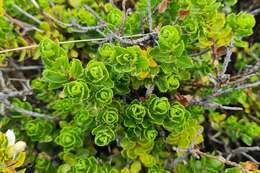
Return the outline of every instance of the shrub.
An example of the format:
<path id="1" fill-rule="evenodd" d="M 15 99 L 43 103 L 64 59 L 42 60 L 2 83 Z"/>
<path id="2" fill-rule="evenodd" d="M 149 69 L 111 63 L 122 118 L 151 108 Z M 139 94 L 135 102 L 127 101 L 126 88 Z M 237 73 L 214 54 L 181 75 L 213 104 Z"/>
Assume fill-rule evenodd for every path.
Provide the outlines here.
<path id="1" fill-rule="evenodd" d="M 256 21 L 252 14 L 244 12 L 235 12 L 234 7 L 238 1 L 206 0 L 150 0 L 128 1 L 109 3 L 103 0 L 51 0 L 0 0 L 0 65 L 7 61 L 10 67 L 2 67 L 7 71 L 0 72 L 0 98 L 3 111 L 0 121 L 1 132 L 12 128 L 19 140 L 26 141 L 28 146 L 26 155 L 23 149 L 16 150 L 18 143 L 25 145 L 22 141 L 10 144 L 8 134 L 0 133 L 0 172 L 26 172 L 21 166 L 36 173 L 52 172 L 63 173 L 134 173 L 142 172 L 159 173 L 181 172 L 186 173 L 248 172 L 255 173 L 259 172 L 254 158 L 246 153 L 254 150 L 259 151 L 257 138 L 260 134 L 259 124 L 260 110 L 258 93 L 255 87 L 259 86 L 259 62 L 260 44 L 249 45 L 245 38 L 252 35 Z M 5 68 L 10 68 L 20 80 L 16 82 L 12 80 L 12 74 Z M 31 66 L 31 69 L 20 67 L 23 63 Z M 22 51 L 18 55 L 7 48 Z M 238 159 L 236 163 L 227 159 Z M 43 68 L 37 70 L 38 65 Z M 217 156 L 219 152 L 223 156 Z M 37 64 L 36 70 L 33 65 Z"/>

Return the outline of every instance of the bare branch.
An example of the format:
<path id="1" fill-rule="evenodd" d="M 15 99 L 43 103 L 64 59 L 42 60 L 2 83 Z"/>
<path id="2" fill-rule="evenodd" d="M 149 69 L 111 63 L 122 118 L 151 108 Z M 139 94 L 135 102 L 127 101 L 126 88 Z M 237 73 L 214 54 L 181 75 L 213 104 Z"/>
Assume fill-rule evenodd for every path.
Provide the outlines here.
<path id="1" fill-rule="evenodd" d="M 155 86 L 154 85 L 150 85 L 147 89 L 145 95 L 146 99 L 147 98 L 154 92 Z"/>
<path id="2" fill-rule="evenodd" d="M 232 150 L 232 153 L 246 152 L 255 151 L 260 151 L 260 147 L 259 146 L 256 146 L 252 147 L 239 147 L 235 149 Z"/>
<path id="3" fill-rule="evenodd" d="M 31 111 L 29 111 L 25 109 L 17 107 L 10 103 L 9 101 L 5 100 L 2 102 L 7 109 L 16 111 L 17 112 L 21 113 L 26 116 L 30 116 L 40 118 L 49 119 L 53 119 L 55 118 L 49 115 L 39 113 Z"/>
<path id="4" fill-rule="evenodd" d="M 156 33 L 149 33 L 145 34 L 137 34 L 133 35 L 125 36 L 120 37 L 118 36 L 120 39 L 124 39 L 130 40 L 131 43 L 138 42 L 139 40 L 144 41 L 142 40 L 147 40 L 151 35 L 158 34 Z M 102 38 L 85 39 L 78 40 L 74 40 L 58 42 L 58 44 L 66 44 L 75 43 L 90 42 L 103 41 L 107 41 L 108 39 L 109 38 L 100 37 Z M 2 50 L 1 49 L 0 54 L 16 51 L 19 51 L 29 49 L 34 49 L 40 46 L 37 44 L 34 45 L 27 46 L 21 47 L 8 49 Z M 139 38 L 137 37 L 142 37 L 139 39 L 133 40 L 127 38 Z M 127 40 L 123 40 L 125 41 Z"/>
<path id="5" fill-rule="evenodd" d="M 224 164 L 231 166 L 238 167 L 241 171 L 245 173 L 249 173 L 249 170 L 241 165 L 235 162 L 231 161 L 228 160 L 221 156 L 216 156 L 205 153 L 199 150 L 194 148 L 195 146 L 195 142 L 199 136 L 202 132 L 202 128 L 201 127 L 195 135 L 193 139 L 191 144 L 190 145 L 187 149 L 177 148 L 175 147 L 171 148 L 175 151 L 180 152 L 184 152 L 184 154 L 176 159 L 174 161 L 174 165 L 175 173 L 177 173 L 176 171 L 176 167 L 179 162 L 184 159 L 190 154 L 194 155 L 195 156 L 202 156 L 217 160 L 223 163 Z M 245 149 L 244 147 L 243 149 Z"/>
<path id="6" fill-rule="evenodd" d="M 26 32 L 33 30 L 35 30 L 39 32 L 43 33 L 44 31 L 32 25 L 27 23 L 13 18 L 7 14 L 4 15 L 8 18 L 9 22 L 10 20 L 13 24 L 14 23 L 19 26 L 24 30 L 22 34 L 23 35 L 25 35 Z"/>
<path id="7" fill-rule="evenodd" d="M 259 162 L 256 160 L 251 156 L 245 152 L 242 152 L 241 154 L 253 162 L 259 165 L 260 163 L 260 162 Z"/>
<path id="8" fill-rule="evenodd" d="M 234 40 L 232 39 L 226 49 L 227 49 L 227 52 L 224 60 L 223 67 L 222 71 L 220 73 L 218 78 L 220 79 L 218 80 L 222 80 L 227 70 L 228 65 L 231 60 L 232 50 L 232 49 L 234 46 Z"/>
<path id="9" fill-rule="evenodd" d="M 138 44 L 148 40 L 152 37 L 150 36 L 157 34 L 157 33 L 153 32 L 155 33 L 149 33 L 141 38 L 133 40 L 132 39 L 128 39 L 123 37 L 121 37 L 114 32 L 109 28 L 107 24 L 93 9 L 87 5 L 84 5 L 85 9 L 87 10 L 101 22 L 99 23 L 106 25 L 106 28 L 114 38 L 120 41 L 121 43 L 126 44 Z"/>
<path id="10" fill-rule="evenodd" d="M 93 30 L 95 30 L 100 29 L 105 27 L 105 25 L 103 24 L 98 25 L 94 26 L 82 26 L 77 23 L 75 22 L 77 21 L 72 21 L 72 23 L 65 23 L 57 19 L 48 13 L 43 11 L 43 14 L 55 22 L 59 25 L 65 27 L 74 29 L 72 31 L 74 32 L 83 33 Z"/>
<path id="11" fill-rule="evenodd" d="M 233 88 L 224 89 L 224 90 L 222 89 L 218 90 L 214 95 L 213 93 L 213 97 L 216 97 L 224 94 L 228 94 L 228 93 L 244 89 L 249 88 L 256 87 L 260 85 L 260 81 L 257 81 L 257 82 L 246 84 L 237 86 Z"/>
<path id="12" fill-rule="evenodd" d="M 0 66 L 0 70 L 3 71 L 8 71 L 6 72 L 21 70 L 21 71 L 34 70 L 38 70 L 43 68 L 43 66 L 18 66 L 20 67 L 12 68 L 1 68 Z"/>
<path id="13" fill-rule="evenodd" d="M 240 111 L 244 109 L 240 107 L 236 107 L 226 106 L 216 103 L 205 103 L 205 107 L 206 106 L 213 109 L 220 109 L 227 110 Z"/>
<path id="14" fill-rule="evenodd" d="M 39 9 L 40 9 L 40 7 L 38 3 L 34 0 L 31 0 L 31 1 L 36 8 Z"/>
<path id="15" fill-rule="evenodd" d="M 254 15 L 256 15 L 260 14 L 260 8 L 259 8 L 257 9 L 256 9 L 252 11 L 248 12 Z"/>
<path id="16" fill-rule="evenodd" d="M 152 32 L 152 19 L 151 6 L 151 0 L 147 0 L 147 10 L 148 18 L 149 32 Z"/>
<path id="17" fill-rule="evenodd" d="M 23 14 L 27 17 L 31 19 L 37 23 L 37 24 L 41 24 L 42 22 L 38 19 L 32 15 L 23 10 L 22 8 L 15 4 L 12 5 L 19 11 L 19 12 Z"/>

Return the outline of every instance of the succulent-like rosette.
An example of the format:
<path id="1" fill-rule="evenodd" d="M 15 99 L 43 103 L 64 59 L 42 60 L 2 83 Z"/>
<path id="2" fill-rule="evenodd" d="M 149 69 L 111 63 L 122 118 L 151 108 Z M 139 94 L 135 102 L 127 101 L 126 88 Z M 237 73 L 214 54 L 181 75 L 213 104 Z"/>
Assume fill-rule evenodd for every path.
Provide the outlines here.
<path id="1" fill-rule="evenodd" d="M 58 145 L 62 146 L 65 150 L 71 150 L 79 148 L 83 146 L 83 141 L 82 132 L 80 128 L 72 126 L 67 126 L 63 128 L 62 129 L 59 134 L 56 138 L 55 141 Z"/>
<path id="2" fill-rule="evenodd" d="M 100 89 L 96 92 L 95 96 L 95 100 L 96 98 L 97 103 L 102 104 L 108 104 L 112 102 L 113 96 L 113 90 L 110 88 L 109 88 L 104 87 Z"/>
<path id="3" fill-rule="evenodd" d="M 115 77 L 113 80 L 115 81 L 115 85 L 113 89 L 114 92 L 119 95 L 125 95 L 129 93 L 130 91 L 129 87 L 130 81 L 130 77 L 128 76 L 124 76 L 122 77 Z"/>
<path id="4" fill-rule="evenodd" d="M 76 97 L 80 99 L 88 99 L 90 94 L 90 90 L 88 86 L 85 82 L 81 81 L 73 81 L 71 82 L 70 82 L 66 84 L 65 83 L 64 89 L 64 93 L 65 97 Z"/>
<path id="5" fill-rule="evenodd" d="M 154 141 L 158 134 L 157 130 L 154 128 L 148 127 L 150 128 L 143 129 L 143 135 L 146 140 L 150 141 Z"/>
<path id="6" fill-rule="evenodd" d="M 106 7 L 108 10 L 108 14 L 106 16 L 106 21 L 108 22 L 109 26 L 113 27 L 117 26 L 121 23 L 122 17 L 122 13 L 121 11 L 110 4 L 107 4 Z"/>
<path id="7" fill-rule="evenodd" d="M 31 138 L 32 141 L 46 142 L 50 142 L 52 139 L 52 133 L 54 129 L 54 125 L 50 122 L 46 120 L 40 119 L 35 119 L 33 120 L 29 120 L 25 122 L 24 127 L 25 130 L 27 135 Z"/>
<path id="8" fill-rule="evenodd" d="M 85 172 L 89 169 L 90 165 L 88 165 L 88 161 L 87 159 L 79 158 L 73 166 L 72 169 L 71 173 L 72 171 L 72 173 Z"/>
<path id="9" fill-rule="evenodd" d="M 145 107 L 140 103 L 137 101 L 133 101 L 129 107 L 127 107 L 126 112 L 125 111 L 126 117 L 124 119 L 124 125 L 128 127 L 132 127 L 132 128 L 136 127 L 137 124 L 142 124 L 143 122 L 143 120 L 147 112 Z"/>
<path id="10" fill-rule="evenodd" d="M 178 89 L 180 84 L 178 78 L 174 75 L 172 75 L 168 77 L 167 80 L 167 81 L 169 85 L 169 90 L 174 90 Z"/>
<path id="11" fill-rule="evenodd" d="M 179 42 L 181 37 L 179 29 L 177 27 L 169 25 L 165 25 L 167 26 L 162 27 L 160 31 L 159 38 L 159 44 L 161 44 L 168 47 L 172 46 L 172 45 L 177 43 Z"/>
<path id="12" fill-rule="evenodd" d="M 244 13 L 239 13 L 238 15 L 232 14 L 228 16 L 227 21 L 230 27 L 232 27 L 233 30 L 239 34 L 237 35 L 239 35 L 243 37 L 251 35 L 253 32 L 253 30 L 252 30 L 255 25 L 256 22 L 254 16 L 252 14 Z"/>
<path id="13" fill-rule="evenodd" d="M 65 56 L 66 56 L 66 55 L 65 51 L 61 48 L 60 47 L 58 44 L 49 39 L 45 39 L 43 40 L 42 40 L 39 46 L 41 55 L 44 59 L 45 66 L 46 65 L 50 65 L 50 62 L 54 60 L 56 57 Z"/>
<path id="14" fill-rule="evenodd" d="M 91 117 L 90 112 L 87 110 L 83 108 L 81 108 L 81 110 L 75 114 L 74 119 L 73 117 L 73 121 L 77 126 L 82 127 L 86 127 L 86 128 L 90 126 L 91 125 L 93 121 L 93 117 Z"/>
<path id="15" fill-rule="evenodd" d="M 118 110 L 116 108 L 112 107 L 108 107 L 97 116 L 97 121 L 101 123 L 103 123 L 109 125 L 113 125 L 117 123 L 119 119 L 119 117 Z"/>
<path id="16" fill-rule="evenodd" d="M 115 53 L 114 45 L 110 43 L 106 43 L 102 45 L 98 50 L 99 54 L 103 57 L 105 58 L 108 57 L 113 57 Z"/>
<path id="17" fill-rule="evenodd" d="M 140 48 L 135 46 L 130 47 L 126 48 L 121 47 L 117 46 L 118 47 L 115 47 L 116 52 L 115 54 L 114 61 L 115 65 L 114 68 L 116 72 L 121 73 L 125 73 L 130 72 L 134 70 L 136 66 L 137 57 L 138 55 L 138 51 L 140 54 Z"/>
<path id="18" fill-rule="evenodd" d="M 185 122 L 186 124 L 187 120 L 190 116 L 189 112 L 185 109 L 185 107 L 178 103 L 179 104 L 175 104 L 170 108 L 169 115 L 165 120 L 163 124 L 163 127 L 169 131 L 173 131 L 180 132 L 185 126 Z"/>
<path id="19" fill-rule="evenodd" d="M 113 87 L 113 83 L 109 77 L 109 74 L 107 69 L 104 63 L 95 60 L 91 60 L 87 65 L 87 66 L 85 70 L 85 77 L 88 83 L 95 85 L 103 85 L 109 87 Z"/>
<path id="20" fill-rule="evenodd" d="M 95 137 L 94 142 L 95 140 L 95 144 L 99 146 L 105 146 L 109 144 L 109 143 L 115 139 L 115 132 L 109 127 L 108 126 L 104 126 L 100 125 L 101 126 L 98 126 L 92 130 L 92 133 Z"/>
<path id="21" fill-rule="evenodd" d="M 40 172 L 49 172 L 49 170 L 51 166 L 51 157 L 47 154 L 43 152 L 41 153 L 39 153 L 35 161 L 35 169 Z"/>
<path id="22" fill-rule="evenodd" d="M 170 171 L 164 169 L 157 165 L 154 166 L 148 169 L 147 173 L 170 173 Z"/>
<path id="23" fill-rule="evenodd" d="M 151 122 L 157 124 L 161 125 L 163 122 L 166 117 L 167 119 L 168 113 L 169 115 L 170 104 L 167 98 L 166 97 L 162 97 L 160 98 L 154 95 L 153 95 L 147 100 L 147 104 L 149 111 L 149 115 L 148 113 Z"/>
<path id="24" fill-rule="evenodd" d="M 97 173 L 101 172 L 108 173 L 114 173 L 108 171 L 107 167 L 105 167 L 105 164 L 100 164 L 97 159 L 93 156 L 89 156 L 91 157 L 82 157 L 78 158 L 71 168 L 71 172 L 69 173 Z"/>

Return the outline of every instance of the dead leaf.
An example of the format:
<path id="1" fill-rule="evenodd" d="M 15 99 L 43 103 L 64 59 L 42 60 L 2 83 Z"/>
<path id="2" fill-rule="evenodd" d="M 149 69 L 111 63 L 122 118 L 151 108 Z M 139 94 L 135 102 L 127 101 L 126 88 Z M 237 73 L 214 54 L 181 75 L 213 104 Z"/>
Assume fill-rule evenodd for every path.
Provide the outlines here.
<path id="1" fill-rule="evenodd" d="M 163 0 L 159 5 L 158 9 L 159 13 L 164 13 L 166 10 L 168 6 L 169 0 Z"/>
<path id="2" fill-rule="evenodd" d="M 180 93 L 176 93 L 175 96 L 176 100 L 180 102 L 183 106 L 187 106 L 188 104 L 193 98 L 191 95 L 181 95 Z"/>
<path id="3" fill-rule="evenodd" d="M 253 171 L 258 170 L 258 165 L 255 163 L 251 161 L 247 161 L 242 164 L 244 168 L 249 169 L 247 170 L 252 170 Z"/>

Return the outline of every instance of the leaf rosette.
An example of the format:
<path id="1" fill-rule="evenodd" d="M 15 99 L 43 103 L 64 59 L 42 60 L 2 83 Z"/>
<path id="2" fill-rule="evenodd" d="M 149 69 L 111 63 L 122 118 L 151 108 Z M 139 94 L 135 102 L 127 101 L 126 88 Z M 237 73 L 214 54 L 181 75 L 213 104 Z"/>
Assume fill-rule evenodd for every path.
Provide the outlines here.
<path id="1" fill-rule="evenodd" d="M 110 88 L 109 88 L 104 87 L 100 89 L 96 92 L 95 96 L 95 100 L 96 98 L 97 103 L 102 104 L 108 104 L 112 102 L 113 96 L 113 90 Z"/>
<path id="2" fill-rule="evenodd" d="M 113 107 L 109 107 L 111 108 L 107 108 L 97 116 L 97 121 L 108 125 L 113 125 L 117 123 L 119 119 L 119 117 L 118 110 L 115 108 Z"/>
<path id="3" fill-rule="evenodd" d="M 103 57 L 105 58 L 109 57 L 113 57 L 115 53 L 115 49 L 113 44 L 109 43 L 106 43 L 102 45 L 98 50 L 99 54 Z"/>
<path id="4" fill-rule="evenodd" d="M 71 173 L 83 173 L 81 172 L 87 173 L 91 173 L 98 172 L 99 170 L 99 166 L 101 166 L 97 163 L 99 162 L 94 158 L 96 157 L 91 156 L 87 158 L 83 157 L 82 159 L 81 157 L 76 160 L 75 165 L 74 163 L 71 169 Z"/>
<path id="5" fill-rule="evenodd" d="M 54 61 L 56 57 L 66 56 L 66 54 L 64 50 L 56 43 L 49 39 L 45 39 L 41 41 L 39 47 L 41 56 L 43 57 L 44 64 L 48 66 L 46 67 L 50 67 Z"/>
<path id="6" fill-rule="evenodd" d="M 52 123 L 46 120 L 38 119 L 33 119 L 35 120 L 30 120 L 25 123 L 24 126 L 26 133 L 31 139 L 32 141 L 49 142 L 52 140 L 52 133 L 54 129 L 54 127 Z"/>
<path id="7" fill-rule="evenodd" d="M 65 97 L 76 97 L 82 99 L 88 99 L 90 95 L 90 90 L 88 86 L 85 82 L 81 81 L 73 81 L 71 82 L 70 82 L 66 84 L 65 83 L 64 89 L 64 93 Z"/>
<path id="8" fill-rule="evenodd" d="M 92 134 L 95 135 L 95 139 L 94 140 L 96 145 L 101 146 L 105 146 L 109 144 L 109 143 L 115 139 L 115 133 L 110 127 L 106 126 L 99 125 L 101 126 L 98 126 L 92 130 Z"/>
<path id="9" fill-rule="evenodd" d="M 162 27 L 160 31 L 159 40 L 159 44 L 169 47 L 170 47 L 175 44 L 179 42 L 181 38 L 180 32 L 178 28 L 174 26 L 167 25 L 167 26 Z"/>
<path id="10" fill-rule="evenodd" d="M 85 70 L 85 77 L 88 83 L 99 86 L 102 85 L 109 87 L 113 87 L 113 83 L 109 77 L 109 74 L 107 68 L 106 68 L 104 63 L 95 60 L 91 60 L 87 65 L 86 69 Z"/>
<path id="11" fill-rule="evenodd" d="M 137 102 L 139 101 L 133 101 L 130 106 L 126 109 L 126 117 L 124 119 L 124 125 L 128 127 L 132 127 L 132 128 L 136 127 L 137 124 L 142 124 L 143 122 L 143 120 L 147 112 L 145 107 L 141 104 Z"/>
<path id="12" fill-rule="evenodd" d="M 88 110 L 81 108 L 79 112 L 75 114 L 73 121 L 74 123 L 80 127 L 88 127 L 92 124 L 93 120 L 93 117 L 91 117 L 90 112 Z"/>
<path id="13" fill-rule="evenodd" d="M 154 95 L 152 95 L 147 101 L 147 106 L 149 111 L 149 115 L 148 113 L 151 122 L 156 124 L 161 125 L 166 117 L 168 116 L 170 107 L 170 104 L 167 98 L 166 97 L 162 97 L 160 98 Z"/>
<path id="14" fill-rule="evenodd" d="M 146 140 L 150 141 L 154 141 L 158 134 L 157 130 L 154 128 L 150 128 L 152 127 L 148 128 L 147 128 L 143 130 L 143 135 Z"/>
<path id="15" fill-rule="evenodd" d="M 36 159 L 35 164 L 35 168 L 37 171 L 44 172 L 48 172 L 51 166 L 51 157 L 45 153 L 43 152 L 41 153 L 39 153 Z"/>
<path id="16" fill-rule="evenodd" d="M 175 75 L 172 75 L 168 77 L 167 80 L 167 81 L 169 85 L 169 90 L 175 90 L 179 88 L 180 84 L 179 80 L 178 79 Z"/>
<path id="17" fill-rule="evenodd" d="M 170 108 L 169 115 L 165 120 L 163 124 L 163 127 L 169 131 L 174 131 L 179 132 L 184 128 L 185 124 L 190 116 L 190 114 L 185 108 L 185 107 L 180 104 L 175 104 Z"/>
<path id="18" fill-rule="evenodd" d="M 115 62 L 114 70 L 119 73 L 127 73 L 132 71 L 136 68 L 136 64 L 138 55 L 138 53 L 140 53 L 139 47 L 135 46 L 130 47 L 126 48 L 120 47 L 119 46 L 115 47 L 115 49 L 116 52 L 114 58 L 114 64 Z"/>
<path id="19" fill-rule="evenodd" d="M 63 128 L 62 129 L 59 134 L 56 138 L 55 141 L 58 145 L 62 146 L 65 150 L 71 150 L 82 147 L 83 145 L 83 140 L 82 133 L 79 127 L 68 126 Z"/>

